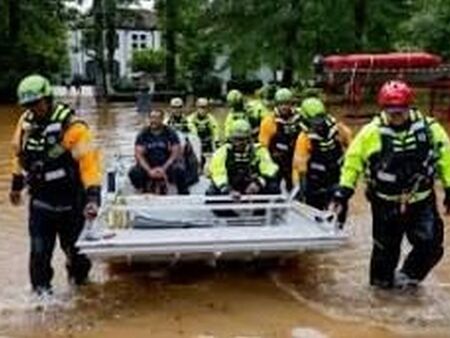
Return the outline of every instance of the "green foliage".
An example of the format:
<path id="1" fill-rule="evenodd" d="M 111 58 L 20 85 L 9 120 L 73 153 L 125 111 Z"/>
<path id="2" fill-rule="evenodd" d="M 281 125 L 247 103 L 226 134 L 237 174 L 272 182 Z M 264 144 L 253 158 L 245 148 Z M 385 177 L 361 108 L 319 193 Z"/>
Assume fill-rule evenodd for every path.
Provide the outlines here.
<path id="1" fill-rule="evenodd" d="M 285 71 L 297 70 L 303 73 L 310 71 L 311 60 L 315 54 L 344 53 L 363 51 L 390 51 L 394 47 L 400 23 L 409 17 L 411 10 L 411 1 L 401 0 L 380 1 L 376 0 L 288 0 L 270 1 L 252 0 L 242 1 L 214 0 L 211 11 L 214 18 L 212 25 L 216 39 L 222 43 L 224 52 L 230 55 L 229 64 L 235 73 L 244 74 L 250 70 L 258 69 L 263 64 L 268 65 L 273 69 L 281 69 Z"/>
<path id="2" fill-rule="evenodd" d="M 132 60 L 131 64 L 133 72 L 144 72 L 150 74 L 157 74 L 162 72 L 164 67 L 165 54 L 163 51 L 157 50 L 147 49 L 142 50 L 137 50 L 133 51 Z"/>
<path id="3" fill-rule="evenodd" d="M 211 35 L 211 18 L 209 10 L 210 0 L 178 0 L 174 1 L 160 0 L 156 2 L 156 7 L 159 14 L 159 23 L 164 33 L 164 39 L 167 56 L 171 54 L 175 54 L 174 60 L 177 72 L 177 82 L 185 84 L 193 89 L 194 93 L 200 91 L 204 93 L 205 86 L 209 83 L 217 83 L 216 79 L 213 78 L 212 73 L 214 69 L 216 53 L 218 44 L 215 36 Z M 167 12 L 167 5 L 171 3 L 173 8 Z M 170 57 L 166 62 L 171 62 Z"/>
<path id="4" fill-rule="evenodd" d="M 67 67 L 68 61 L 66 43 L 66 25 L 63 21 L 64 8 L 61 1 L 39 0 L 9 0 L 0 2 L 0 57 L 0 100 L 15 100 L 15 88 L 22 77 L 31 73 L 40 73 L 51 77 L 55 74 L 63 72 Z"/>
<path id="5" fill-rule="evenodd" d="M 399 43 L 400 46 L 406 49 L 422 49 L 442 55 L 447 58 L 450 58 L 450 45 L 449 41 L 450 37 L 450 1 L 446 0 L 431 0 L 427 1 L 416 1 L 414 11 L 412 15 L 409 19 L 402 23 L 400 32 L 401 36 Z"/>

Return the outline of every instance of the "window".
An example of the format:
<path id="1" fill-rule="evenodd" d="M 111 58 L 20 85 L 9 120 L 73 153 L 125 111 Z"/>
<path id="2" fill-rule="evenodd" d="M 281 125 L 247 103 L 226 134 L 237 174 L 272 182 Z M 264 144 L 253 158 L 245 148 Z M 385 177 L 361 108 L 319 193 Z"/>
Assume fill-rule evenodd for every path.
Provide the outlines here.
<path id="1" fill-rule="evenodd" d="M 136 43 L 132 43 L 132 49 L 137 49 L 138 48 L 138 44 Z"/>
<path id="2" fill-rule="evenodd" d="M 138 34 L 132 34 L 132 40 L 137 40 L 138 38 Z"/>
<path id="3" fill-rule="evenodd" d="M 141 40 L 146 40 L 147 38 L 148 37 L 144 34 L 141 34 L 140 36 Z"/>
<path id="4" fill-rule="evenodd" d="M 142 48 L 140 49 L 146 49 L 147 48 L 147 44 L 145 43 L 141 43 L 140 47 Z"/>

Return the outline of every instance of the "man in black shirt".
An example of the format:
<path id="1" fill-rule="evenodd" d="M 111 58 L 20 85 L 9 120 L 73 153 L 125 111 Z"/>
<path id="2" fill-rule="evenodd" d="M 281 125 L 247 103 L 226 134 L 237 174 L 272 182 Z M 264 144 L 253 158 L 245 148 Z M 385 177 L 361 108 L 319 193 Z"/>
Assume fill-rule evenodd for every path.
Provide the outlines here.
<path id="1" fill-rule="evenodd" d="M 180 157 L 181 153 L 180 142 L 177 133 L 163 123 L 164 116 L 162 111 L 154 110 L 149 113 L 149 124 L 139 133 L 135 142 L 135 151 L 136 165 L 129 171 L 129 177 L 134 187 L 138 190 L 144 192 L 156 192 L 154 187 L 163 187 L 159 193 L 165 193 L 167 183 L 171 182 L 176 185 L 179 194 L 187 194 L 189 193 L 185 178 L 185 171 Z"/>

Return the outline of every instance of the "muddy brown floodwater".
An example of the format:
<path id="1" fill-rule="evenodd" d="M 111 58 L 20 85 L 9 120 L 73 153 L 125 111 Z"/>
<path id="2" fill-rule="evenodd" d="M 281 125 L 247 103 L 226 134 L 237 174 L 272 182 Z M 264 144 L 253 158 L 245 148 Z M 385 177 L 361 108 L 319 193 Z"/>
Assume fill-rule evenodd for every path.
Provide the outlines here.
<path id="1" fill-rule="evenodd" d="M 27 271 L 28 242 L 25 207 L 13 208 L 8 203 L 10 149 L 9 142 L 18 114 L 13 107 L 0 105 L 0 337 L 236 337 L 297 337 L 308 338 L 331 337 L 359 337 L 370 338 L 393 337 L 450 337 L 450 267 L 448 254 L 418 292 L 408 295 L 378 292 L 370 289 L 367 282 L 369 253 L 371 245 L 370 215 L 361 191 L 353 198 L 349 226 L 351 241 L 347 247 L 331 253 L 305 253 L 285 266 L 261 269 L 249 264 L 212 267 L 197 265 L 180 266 L 167 271 L 153 271 L 145 267 L 124 267 L 114 270 L 100 263 L 94 265 L 91 284 L 79 290 L 73 290 L 66 284 L 63 258 L 58 248 L 56 258 L 55 297 L 48 304 L 37 306 L 30 296 Z M 91 99 L 84 98 L 77 104 L 79 112 L 96 131 L 98 143 L 107 156 L 131 145 L 141 122 L 131 105 L 112 105 L 107 108 L 97 108 Z M 450 250 L 449 231 L 447 226 L 446 249 Z"/>

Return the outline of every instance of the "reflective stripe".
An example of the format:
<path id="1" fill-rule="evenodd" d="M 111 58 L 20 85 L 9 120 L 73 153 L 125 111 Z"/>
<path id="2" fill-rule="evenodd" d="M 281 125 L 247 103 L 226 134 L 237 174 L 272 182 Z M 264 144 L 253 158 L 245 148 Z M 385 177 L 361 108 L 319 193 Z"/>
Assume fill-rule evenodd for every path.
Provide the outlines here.
<path id="1" fill-rule="evenodd" d="M 71 112 L 72 111 L 68 108 L 62 105 L 58 105 L 56 109 L 51 118 L 52 121 L 61 121 L 65 119 Z"/>
<path id="2" fill-rule="evenodd" d="M 378 171 L 377 174 L 376 173 L 378 179 L 382 181 L 393 183 L 397 181 L 396 175 L 381 171 Z"/>
<path id="3" fill-rule="evenodd" d="M 423 200 L 430 196 L 432 192 L 432 190 L 426 190 L 428 191 L 414 193 L 409 197 L 406 195 L 407 198 L 405 200 L 405 195 L 388 195 L 378 192 L 380 191 L 375 191 L 375 195 L 380 198 L 386 201 L 400 203 L 412 204 Z"/>
<path id="4" fill-rule="evenodd" d="M 289 150 L 289 146 L 285 144 L 280 143 L 276 143 L 275 147 L 280 150 L 286 151 Z"/>
<path id="5" fill-rule="evenodd" d="M 396 137 L 397 135 L 393 129 L 389 127 L 384 126 L 380 126 L 379 129 L 380 133 L 386 135 L 393 137 Z"/>
<path id="6" fill-rule="evenodd" d="M 58 105 L 52 115 L 50 120 L 52 121 L 56 121 L 59 120 L 59 115 L 64 108 L 62 107 L 64 106 Z"/>
<path id="7" fill-rule="evenodd" d="M 33 207 L 34 207 L 45 210 L 55 212 L 67 212 L 72 210 L 72 206 L 53 206 L 43 201 L 39 200 L 33 199 L 31 203 Z"/>
<path id="8" fill-rule="evenodd" d="M 327 168 L 326 167 L 326 166 L 319 163 L 313 162 L 312 161 L 309 165 L 311 169 L 314 169 L 319 171 L 323 171 L 325 172 Z"/>
<path id="9" fill-rule="evenodd" d="M 66 176 L 66 171 L 63 169 L 61 168 L 56 170 L 47 172 L 44 175 L 44 180 L 48 182 L 60 179 Z"/>
<path id="10" fill-rule="evenodd" d="M 62 124 L 59 122 L 55 122 L 50 124 L 45 128 L 44 133 L 58 132 L 61 131 L 62 127 Z"/>
<path id="11" fill-rule="evenodd" d="M 45 146 L 41 145 L 35 145 L 37 146 L 29 144 L 28 144 L 25 149 L 26 150 L 32 150 L 43 151 L 45 148 Z"/>
<path id="12" fill-rule="evenodd" d="M 423 120 L 419 120 L 419 121 L 413 123 L 410 128 L 409 130 L 414 133 L 415 132 L 419 130 L 427 128 L 426 127 L 426 125 Z"/>

